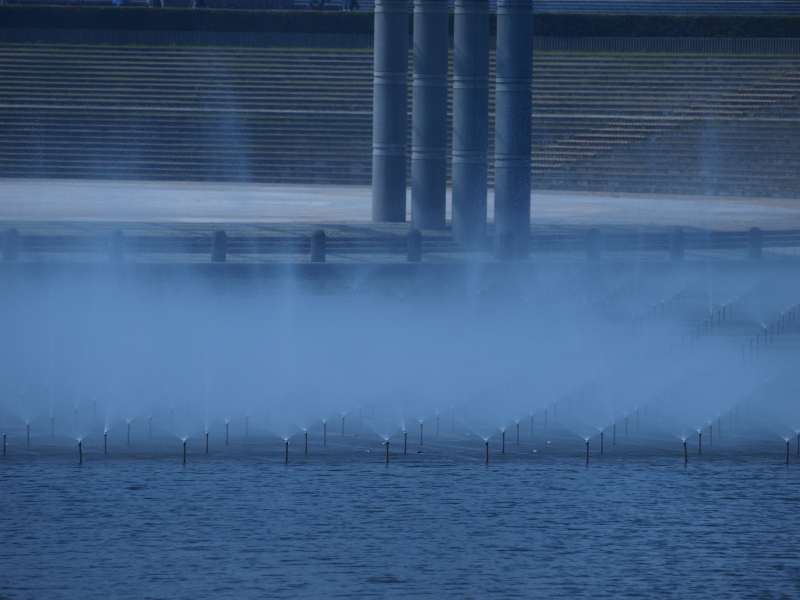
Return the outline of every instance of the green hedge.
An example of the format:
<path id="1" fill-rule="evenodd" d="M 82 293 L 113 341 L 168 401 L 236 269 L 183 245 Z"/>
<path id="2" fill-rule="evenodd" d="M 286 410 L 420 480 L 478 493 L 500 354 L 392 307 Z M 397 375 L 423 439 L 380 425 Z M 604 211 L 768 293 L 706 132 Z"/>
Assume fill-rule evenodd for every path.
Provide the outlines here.
<path id="1" fill-rule="evenodd" d="M 247 10 L 200 9 L 160 9 L 112 7 L 46 6 L 0 5 L 0 27 L 80 29 L 265 32 L 310 33 L 373 33 L 373 16 L 372 12 Z M 793 38 L 800 37 L 800 16 L 687 16 L 641 15 L 551 14 L 536 14 L 534 21 L 534 33 L 540 36 L 567 37 L 658 37 Z M 491 15 L 491 30 L 495 32 L 495 15 Z"/>

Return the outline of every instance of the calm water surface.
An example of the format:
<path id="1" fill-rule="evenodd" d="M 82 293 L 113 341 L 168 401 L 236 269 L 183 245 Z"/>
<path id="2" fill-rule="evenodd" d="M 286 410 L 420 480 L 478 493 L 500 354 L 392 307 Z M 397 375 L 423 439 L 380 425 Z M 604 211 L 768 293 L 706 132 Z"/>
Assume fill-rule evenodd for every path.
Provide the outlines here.
<path id="1" fill-rule="evenodd" d="M 179 461 L 165 458 L 102 460 L 90 457 L 81 468 L 66 459 L 0 461 L 0 598 L 296 598 L 300 597 L 433 598 L 800 598 L 800 477 L 797 464 L 783 465 L 773 457 L 692 461 L 685 467 L 679 457 L 603 458 L 585 466 L 579 458 L 497 461 L 487 467 L 478 459 L 399 460 L 386 467 L 374 453 L 366 459 L 322 460 L 288 465 L 257 459 Z"/>

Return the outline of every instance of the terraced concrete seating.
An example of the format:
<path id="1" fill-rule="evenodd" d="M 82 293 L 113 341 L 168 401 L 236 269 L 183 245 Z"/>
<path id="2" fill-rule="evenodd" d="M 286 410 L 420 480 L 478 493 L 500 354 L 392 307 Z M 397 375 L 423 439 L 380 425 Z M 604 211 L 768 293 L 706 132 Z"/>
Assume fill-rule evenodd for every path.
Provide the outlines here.
<path id="1" fill-rule="evenodd" d="M 0 45 L 0 175 L 22 177 L 87 177 L 367 185 L 371 182 L 372 53 L 368 50 L 176 48 Z M 540 53 L 534 56 L 533 174 L 535 188 L 647 191 L 680 189 L 681 193 L 772 194 L 800 197 L 798 135 L 800 56 L 745 56 Z M 490 113 L 493 105 L 493 85 L 490 89 Z M 494 153 L 491 129 L 489 154 Z"/>

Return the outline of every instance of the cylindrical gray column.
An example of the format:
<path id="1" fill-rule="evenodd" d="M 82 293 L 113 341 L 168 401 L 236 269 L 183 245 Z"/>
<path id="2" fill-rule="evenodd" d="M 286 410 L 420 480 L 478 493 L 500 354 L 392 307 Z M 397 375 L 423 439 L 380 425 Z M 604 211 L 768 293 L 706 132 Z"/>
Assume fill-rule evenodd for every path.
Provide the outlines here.
<path id="1" fill-rule="evenodd" d="M 412 113 L 411 196 L 411 226 L 418 229 L 444 229 L 446 222 L 447 107 L 447 76 L 449 39 L 448 32 L 448 11 L 447 0 L 415 0 L 414 7 Z"/>
<path id="2" fill-rule="evenodd" d="M 498 0 L 497 11 L 496 92 L 495 116 L 495 180 L 494 223 L 495 251 L 498 257 L 509 259 L 527 257 L 530 234 L 531 146 L 533 20 L 533 6 L 531 0 Z"/>
<path id="3" fill-rule="evenodd" d="M 489 0 L 456 0 L 454 22 L 453 130 L 452 149 L 452 235 L 457 244 L 470 248 L 482 248 L 485 242 L 487 214 L 487 180 L 489 39 Z"/>
<path id="4" fill-rule="evenodd" d="M 408 99 L 407 95 L 408 47 L 408 6 L 406 0 L 376 0 L 374 12 L 374 69 L 373 124 L 372 205 L 372 220 L 378 222 L 404 222 L 406 218 L 406 163 Z"/>

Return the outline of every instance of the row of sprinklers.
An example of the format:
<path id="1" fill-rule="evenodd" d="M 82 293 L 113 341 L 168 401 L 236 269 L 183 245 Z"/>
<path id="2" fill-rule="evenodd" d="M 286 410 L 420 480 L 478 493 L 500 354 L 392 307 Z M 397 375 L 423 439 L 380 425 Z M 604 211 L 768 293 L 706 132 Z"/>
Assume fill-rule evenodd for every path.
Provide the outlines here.
<path id="1" fill-rule="evenodd" d="M 590 441 L 595 438 L 599 444 L 599 455 L 604 455 L 607 442 L 616 447 L 618 437 L 628 438 L 630 430 L 639 431 L 641 421 L 647 421 L 649 401 L 629 412 L 622 413 L 620 423 L 613 421 L 606 427 L 596 428 L 594 435 L 581 435 L 585 445 L 585 460 L 588 465 L 590 457 Z M 543 434 L 558 421 L 559 404 L 563 404 L 561 412 L 570 412 L 570 396 L 544 407 L 538 412 L 529 414 L 529 435 L 532 440 L 536 437 L 538 424 Z M 517 446 L 521 445 L 521 428 L 523 421 L 518 419 L 513 421 L 513 427 L 493 427 L 487 435 L 486 430 L 473 429 L 470 433 L 475 433 L 484 440 L 485 464 L 489 463 L 490 440 L 499 434 L 500 454 L 506 455 L 506 433 L 513 434 Z M 713 447 L 715 432 L 717 438 L 722 438 L 724 416 L 720 414 L 703 426 L 692 428 L 696 432 L 697 454 L 702 454 L 704 445 Z M 738 423 L 739 403 L 726 411 L 728 429 L 734 430 L 734 413 Z M 420 447 L 425 445 L 425 419 L 416 419 L 419 437 L 418 442 Z M 404 426 L 396 435 L 402 435 L 403 455 L 408 454 L 409 432 Z M 439 439 L 443 416 L 437 413 L 434 417 L 434 438 Z M 309 428 L 302 429 L 303 454 L 309 455 Z M 322 445 L 327 446 L 329 420 L 321 420 Z M 688 436 L 680 436 L 685 464 L 689 462 Z M 391 435 L 382 435 L 387 465 L 390 457 Z M 181 442 L 183 464 L 187 462 L 187 444 L 190 438 L 176 436 Z M 109 431 L 106 427 L 103 431 L 103 455 L 109 454 Z M 83 444 L 85 437 L 76 439 L 79 465 L 83 463 Z M 284 441 L 284 462 L 288 464 L 290 441 L 293 436 L 285 436 Z M 131 446 L 131 421 L 126 421 L 125 446 Z M 210 432 L 206 430 L 203 436 L 205 454 L 210 454 Z M 782 436 L 785 443 L 785 462 L 789 465 L 790 447 L 790 438 Z M 153 417 L 147 416 L 147 438 L 153 438 Z M 250 414 L 244 417 L 244 437 L 250 437 Z M 346 434 L 346 414 L 341 414 L 341 428 L 337 433 L 344 438 Z M 230 420 L 225 420 L 225 446 L 230 445 Z M 456 407 L 451 407 L 450 430 L 456 430 Z M 30 423 L 26 423 L 26 445 L 31 446 L 31 434 Z M 8 454 L 8 435 L 3 433 L 3 456 Z M 796 454 L 800 457 L 800 431 L 796 431 Z M 358 430 L 360 435 L 362 427 L 362 409 L 358 409 Z M 650 411 L 657 412 L 660 398 L 656 398 Z M 51 438 L 55 435 L 51 417 Z M 174 408 L 170 416 L 174 419 Z"/>

